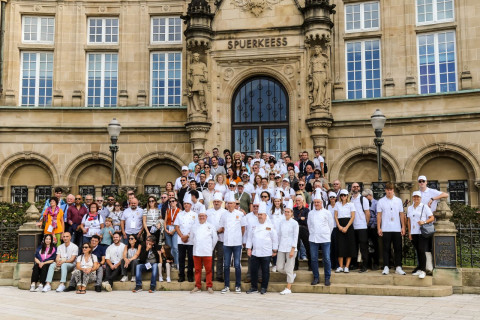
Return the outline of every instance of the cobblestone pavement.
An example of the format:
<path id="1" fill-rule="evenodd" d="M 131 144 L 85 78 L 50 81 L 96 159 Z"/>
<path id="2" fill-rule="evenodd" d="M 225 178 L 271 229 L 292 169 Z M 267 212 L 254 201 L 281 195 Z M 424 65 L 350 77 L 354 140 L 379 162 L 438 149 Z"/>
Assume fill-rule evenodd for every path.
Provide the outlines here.
<path id="1" fill-rule="evenodd" d="M 231 293 L 223 295 L 216 291 L 212 296 L 205 292 L 194 294 L 187 292 L 158 292 L 151 294 L 147 292 L 134 293 L 126 291 L 119 291 L 98 293 L 90 291 L 83 295 L 72 293 L 32 293 L 12 287 L 0 287 L 0 319 L 38 319 L 57 318 L 82 319 L 91 318 L 100 319 L 111 318 L 126 319 L 130 318 L 161 319 L 320 319 L 447 319 L 480 319 L 480 295 L 453 295 L 448 297 L 434 298 L 343 295 L 310 294 L 302 293 L 283 296 L 277 293 L 268 293 L 264 296 L 257 294 L 248 295 Z"/>

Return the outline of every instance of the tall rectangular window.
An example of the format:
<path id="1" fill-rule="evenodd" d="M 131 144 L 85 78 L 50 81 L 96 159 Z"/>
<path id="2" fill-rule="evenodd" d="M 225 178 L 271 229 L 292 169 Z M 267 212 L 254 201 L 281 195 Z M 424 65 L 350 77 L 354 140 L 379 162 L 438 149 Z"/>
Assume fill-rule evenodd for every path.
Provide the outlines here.
<path id="1" fill-rule="evenodd" d="M 182 55 L 180 52 L 165 52 L 159 53 L 151 53 L 151 106 L 164 106 L 181 105 L 181 95 Z"/>
<path id="2" fill-rule="evenodd" d="M 449 180 L 448 183 L 448 188 L 450 203 L 456 202 L 464 204 L 468 204 L 468 185 L 466 180 Z"/>
<path id="3" fill-rule="evenodd" d="M 119 26 L 119 18 L 88 18 L 88 44 L 118 44 Z"/>
<path id="4" fill-rule="evenodd" d="M 35 202 L 45 201 L 47 199 L 51 196 L 52 192 L 52 187 L 50 186 L 36 186 L 35 191 Z"/>
<path id="5" fill-rule="evenodd" d="M 28 187 L 26 186 L 12 186 L 11 189 L 11 202 L 14 203 L 24 203 L 28 201 Z"/>
<path id="6" fill-rule="evenodd" d="M 88 107 L 112 107 L 117 105 L 117 93 L 118 71 L 118 53 L 89 53 L 87 56 L 87 97 L 86 102 Z"/>
<path id="7" fill-rule="evenodd" d="M 447 31 L 438 33 L 418 35 L 417 39 L 418 55 L 419 78 L 420 80 L 419 93 L 423 94 L 457 91 L 456 66 L 455 31 Z"/>
<path id="8" fill-rule="evenodd" d="M 55 17 L 26 16 L 22 16 L 22 42 L 28 43 L 54 44 L 55 21 Z"/>
<path id="9" fill-rule="evenodd" d="M 84 196 L 91 194 L 89 195 L 95 196 L 95 187 L 92 185 L 80 185 L 79 188 L 79 194 L 84 198 L 86 197 Z"/>
<path id="10" fill-rule="evenodd" d="M 436 23 L 454 21 L 454 0 L 417 0 L 416 6 L 417 10 L 417 24 L 429 24 Z"/>
<path id="11" fill-rule="evenodd" d="M 178 17 L 152 17 L 151 22 L 151 43 L 181 43 L 182 28 L 181 19 Z"/>
<path id="12" fill-rule="evenodd" d="M 21 52 L 21 84 L 20 93 L 21 91 L 20 104 L 23 106 L 51 106 L 52 102 L 53 72 L 53 53 L 49 52 Z"/>
<path id="13" fill-rule="evenodd" d="M 380 19 L 379 2 L 364 2 L 366 3 L 349 4 L 345 6 L 345 11 L 346 31 L 348 32 L 369 31 L 378 30 L 380 25 Z"/>
<path id="14" fill-rule="evenodd" d="M 346 42 L 346 59 L 347 81 L 347 98 L 350 99 L 372 98 L 381 97 L 381 71 L 380 64 L 381 60 L 380 55 L 380 40 L 366 40 L 362 41 Z"/>

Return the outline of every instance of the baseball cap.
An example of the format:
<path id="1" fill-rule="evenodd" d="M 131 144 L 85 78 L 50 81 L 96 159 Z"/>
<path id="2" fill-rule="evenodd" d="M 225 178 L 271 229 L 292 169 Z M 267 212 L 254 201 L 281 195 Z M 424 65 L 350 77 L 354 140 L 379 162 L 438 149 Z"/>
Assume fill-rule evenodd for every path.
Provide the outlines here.
<path id="1" fill-rule="evenodd" d="M 422 175 L 418 177 L 417 181 L 422 180 L 428 181 L 427 180 L 426 176 Z"/>
<path id="2" fill-rule="evenodd" d="M 182 170 L 181 168 L 182 171 L 187 170 L 189 170 L 188 166 L 182 166 Z"/>
<path id="3" fill-rule="evenodd" d="M 422 197 L 421 192 L 419 191 L 414 191 L 412 195 L 413 196 L 417 196 Z"/>

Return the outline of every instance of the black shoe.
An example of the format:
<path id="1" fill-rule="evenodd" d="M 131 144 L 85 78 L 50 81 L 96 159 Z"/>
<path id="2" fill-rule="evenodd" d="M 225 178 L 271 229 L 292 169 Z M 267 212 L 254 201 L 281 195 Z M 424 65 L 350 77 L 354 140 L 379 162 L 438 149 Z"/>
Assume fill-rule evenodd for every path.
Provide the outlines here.
<path id="1" fill-rule="evenodd" d="M 251 283 L 251 280 L 250 279 L 246 279 L 245 278 L 244 283 Z"/>
<path id="2" fill-rule="evenodd" d="M 188 278 L 188 282 L 194 282 L 194 278 L 192 277 L 186 277 Z"/>
<path id="3" fill-rule="evenodd" d="M 135 293 L 137 292 L 141 292 L 142 291 L 142 287 L 140 286 L 136 286 L 134 290 L 131 291 Z"/>
<path id="4" fill-rule="evenodd" d="M 412 272 L 412 274 L 416 273 L 419 269 L 417 266 Z"/>
<path id="5" fill-rule="evenodd" d="M 219 282 L 224 282 L 224 279 L 220 277 L 217 277 L 215 280 Z"/>
<path id="6" fill-rule="evenodd" d="M 298 267 L 296 267 L 295 266 L 294 271 L 298 271 Z"/>
<path id="7" fill-rule="evenodd" d="M 263 279 L 260 278 L 258 281 L 258 283 L 262 283 Z"/>
<path id="8" fill-rule="evenodd" d="M 183 277 L 179 277 L 178 280 L 178 282 L 184 282 L 185 280 L 185 278 Z"/>
<path id="9" fill-rule="evenodd" d="M 319 280 L 320 279 L 314 279 L 311 283 L 311 285 L 316 285 L 320 283 Z"/>
<path id="10" fill-rule="evenodd" d="M 308 270 L 308 271 L 312 271 L 312 269 L 309 265 Z"/>
<path id="11" fill-rule="evenodd" d="M 245 292 L 248 294 L 257 293 L 258 293 L 258 289 L 251 288 Z"/>
<path id="12" fill-rule="evenodd" d="M 95 291 L 97 292 L 101 292 L 101 288 L 102 290 L 101 286 L 95 286 Z"/>
<path id="13" fill-rule="evenodd" d="M 379 268 L 377 264 L 373 264 L 372 267 L 372 271 L 376 271 L 380 269 Z"/>
<path id="14" fill-rule="evenodd" d="M 75 291 L 75 287 L 71 286 L 68 286 L 64 291 L 64 292 L 68 292 Z"/>
<path id="15" fill-rule="evenodd" d="M 261 289 L 260 293 L 263 295 L 267 293 L 267 289 L 265 288 L 261 288 Z"/>
<path id="16" fill-rule="evenodd" d="M 325 286 L 330 286 L 331 284 L 330 279 L 325 279 Z"/>
<path id="17" fill-rule="evenodd" d="M 366 267 L 362 267 L 358 272 L 360 273 L 364 273 L 367 272 L 367 268 Z"/>
<path id="18" fill-rule="evenodd" d="M 351 265 L 349 269 L 351 271 L 359 269 L 356 267 L 358 266 L 353 266 Z"/>

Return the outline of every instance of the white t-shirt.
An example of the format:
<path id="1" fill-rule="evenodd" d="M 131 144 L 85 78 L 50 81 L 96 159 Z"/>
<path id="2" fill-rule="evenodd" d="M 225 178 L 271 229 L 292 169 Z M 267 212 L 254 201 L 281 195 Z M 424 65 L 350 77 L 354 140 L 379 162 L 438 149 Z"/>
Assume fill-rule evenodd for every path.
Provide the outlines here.
<path id="1" fill-rule="evenodd" d="M 328 204 L 327 210 L 332 214 L 332 216 L 334 223 L 334 228 L 338 227 L 337 226 L 335 220 L 335 206 L 333 207 L 332 208 L 331 204 Z"/>
<path id="2" fill-rule="evenodd" d="M 413 234 L 421 234 L 420 226 L 418 223 L 420 220 L 425 221 L 429 219 L 429 217 L 433 215 L 431 210 L 428 206 L 427 204 L 420 203 L 415 209 L 413 205 L 412 205 L 408 207 L 407 212 L 407 216 L 410 220 L 410 233 Z"/>
<path id="3" fill-rule="evenodd" d="M 178 213 L 178 214 L 174 222 L 174 225 L 180 227 L 180 230 L 183 235 L 189 235 L 190 231 L 194 224 L 198 222 L 198 217 L 196 213 L 192 210 L 188 212 L 182 211 Z M 178 243 L 180 244 L 189 245 L 193 245 L 193 243 L 191 237 L 189 237 L 187 242 L 183 242 L 179 235 L 178 239 Z"/>
<path id="4" fill-rule="evenodd" d="M 394 195 L 392 199 L 389 199 L 385 196 L 379 200 L 377 204 L 377 218 L 379 213 L 381 213 L 381 228 L 383 232 L 401 232 L 401 228 L 400 213 L 404 212 L 402 200 Z"/>
<path id="5" fill-rule="evenodd" d="M 245 227 L 246 225 L 245 217 L 243 213 L 237 210 L 234 210 L 231 212 L 227 210 L 226 212 L 222 214 L 219 225 L 224 228 L 224 246 L 237 246 L 242 245 L 242 227 Z"/>
<path id="6" fill-rule="evenodd" d="M 96 255 L 92 254 L 91 255 L 87 262 L 83 254 L 81 256 L 77 257 L 76 262 L 78 263 L 79 261 L 82 269 L 93 268 L 95 262 L 98 262 L 98 259 Z"/>
<path id="7" fill-rule="evenodd" d="M 91 237 L 96 234 L 100 234 L 101 232 L 101 226 L 104 222 L 103 217 L 99 214 L 98 213 L 97 217 L 92 220 L 89 220 L 89 214 L 87 214 L 82 218 L 82 223 L 87 231 L 88 232 L 83 235 L 86 237 Z"/>
<path id="8" fill-rule="evenodd" d="M 125 209 L 121 218 L 122 221 L 125 221 L 125 230 L 126 234 L 136 234 L 140 232 L 140 231 L 143 227 L 143 211 L 141 208 L 137 207 L 134 211 L 130 208 Z"/>
<path id="9" fill-rule="evenodd" d="M 323 157 L 322 156 L 318 156 L 316 159 L 315 157 L 313 161 L 314 165 L 314 169 L 318 169 L 321 170 L 321 163 L 324 163 L 325 161 Z"/>
<path id="10" fill-rule="evenodd" d="M 249 194 L 251 195 L 253 195 L 251 194 L 255 192 L 255 189 L 252 183 L 248 182 L 250 183 L 244 184 L 244 192 Z"/>
<path id="11" fill-rule="evenodd" d="M 351 201 L 355 206 L 356 210 L 355 217 L 353 224 L 354 229 L 358 230 L 359 229 L 367 229 L 367 225 L 365 213 L 364 209 L 365 210 L 369 210 L 369 202 L 367 198 L 363 197 L 363 210 L 362 208 L 362 204 L 361 206 L 360 200 L 362 197 L 359 193 L 358 195 L 355 199 L 352 195 L 351 200 Z"/>
<path id="12" fill-rule="evenodd" d="M 113 243 L 107 248 L 105 256 L 105 259 L 110 259 L 111 263 L 116 264 L 122 260 L 124 251 L 125 245 L 124 243 L 120 242 L 118 246 Z"/>
<path id="13" fill-rule="evenodd" d="M 78 246 L 75 244 L 71 242 L 67 248 L 65 245 L 65 243 L 60 245 L 57 249 L 57 257 L 60 257 L 61 261 L 62 259 L 65 261 L 71 259 L 72 256 L 77 256 L 78 254 Z"/>
<path id="14" fill-rule="evenodd" d="M 335 211 L 339 212 L 338 213 L 337 217 L 338 219 L 345 218 L 351 218 L 351 212 L 355 212 L 356 210 L 354 204 L 350 202 L 347 202 L 344 206 L 340 201 L 336 203 L 335 207 Z"/>
<path id="15" fill-rule="evenodd" d="M 420 201 L 428 206 L 428 202 L 432 199 L 430 198 L 436 197 L 442 194 L 442 192 L 438 190 L 429 188 L 427 187 L 425 191 L 423 192 L 420 190 L 422 196 Z M 437 203 L 438 205 L 438 200 L 434 200 L 431 205 L 431 210 L 432 212 L 436 211 Z"/>

